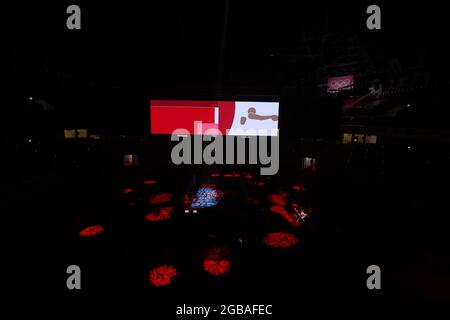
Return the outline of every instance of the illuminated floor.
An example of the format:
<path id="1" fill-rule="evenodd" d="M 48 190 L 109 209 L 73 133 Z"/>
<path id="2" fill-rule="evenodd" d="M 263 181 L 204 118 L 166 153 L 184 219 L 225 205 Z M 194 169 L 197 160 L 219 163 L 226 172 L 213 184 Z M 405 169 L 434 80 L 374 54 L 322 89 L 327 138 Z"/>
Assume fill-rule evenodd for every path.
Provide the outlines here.
<path id="1" fill-rule="evenodd" d="M 81 267 L 83 275 L 83 290 L 77 295 L 155 299 L 193 298 L 215 300 L 239 298 L 248 299 L 282 299 L 362 297 L 379 297 L 365 289 L 365 268 L 375 261 L 388 271 L 383 279 L 387 284 L 382 296 L 420 296 L 437 294 L 426 286 L 433 282 L 438 289 L 444 286 L 437 296 L 446 296 L 447 273 L 434 273 L 430 283 L 425 273 L 430 268 L 423 261 L 433 261 L 440 269 L 449 264 L 445 257 L 426 250 L 423 240 L 416 237 L 398 239 L 397 226 L 409 226 L 401 232 L 414 235 L 414 219 L 405 220 L 397 215 L 399 211 L 395 201 L 367 202 L 366 191 L 389 193 L 375 184 L 352 188 L 351 198 L 345 198 L 351 185 L 345 181 L 345 189 L 339 181 L 319 184 L 316 177 L 301 177 L 294 181 L 288 178 L 263 178 L 244 172 L 211 172 L 203 175 L 184 175 L 176 178 L 144 175 L 129 177 L 75 175 L 62 181 L 62 185 L 71 187 L 50 189 L 39 186 L 23 200 L 25 193 L 19 194 L 15 201 L 17 214 L 8 216 L 16 222 L 6 229 L 12 248 L 10 287 L 12 294 L 22 295 L 28 285 L 27 278 L 23 276 L 30 261 L 40 261 L 35 267 L 39 276 L 36 281 L 52 295 L 62 293 L 69 296 L 73 293 L 60 289 L 66 280 L 65 268 L 74 263 Z M 406 275 L 419 279 L 422 287 L 416 288 L 409 283 Z M 389 224 L 383 218 L 389 216 Z"/>
<path id="2" fill-rule="evenodd" d="M 248 173 L 212 173 L 190 179 L 184 184 L 165 185 L 151 176 L 140 179 L 125 179 L 117 185 L 118 206 L 111 215 L 93 214 L 76 215 L 73 224 L 72 255 L 86 263 L 87 273 L 91 267 L 97 283 L 85 286 L 97 294 L 119 295 L 123 292 L 139 295 L 158 295 L 165 294 L 182 296 L 195 288 L 201 297 L 222 296 L 229 297 L 247 295 L 290 295 L 292 282 L 307 272 L 310 256 L 304 243 L 314 214 L 305 204 L 305 188 L 302 181 L 281 186 L 267 178 L 255 177 Z"/>

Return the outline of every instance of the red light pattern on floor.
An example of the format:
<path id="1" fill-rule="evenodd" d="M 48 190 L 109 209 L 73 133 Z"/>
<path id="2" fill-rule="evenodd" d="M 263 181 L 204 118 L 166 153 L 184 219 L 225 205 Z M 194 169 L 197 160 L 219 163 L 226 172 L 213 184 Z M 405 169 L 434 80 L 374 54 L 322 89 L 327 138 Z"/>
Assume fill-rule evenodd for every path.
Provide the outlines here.
<path id="1" fill-rule="evenodd" d="M 253 179 L 253 176 L 249 174 L 245 174 L 244 177 L 246 179 Z"/>
<path id="2" fill-rule="evenodd" d="M 278 206 L 286 206 L 287 200 L 286 202 L 286 198 L 287 194 L 283 193 L 270 193 L 268 197 L 268 201 Z"/>
<path id="3" fill-rule="evenodd" d="M 291 189 L 298 191 L 304 191 L 304 187 L 300 185 L 295 185 L 291 187 L 293 188 Z"/>
<path id="4" fill-rule="evenodd" d="M 281 206 L 271 206 L 270 208 L 271 212 L 279 215 L 285 219 L 288 223 L 295 227 L 299 227 L 304 223 L 300 220 L 299 220 L 293 215 L 289 213 Z"/>
<path id="5" fill-rule="evenodd" d="M 145 220 L 150 221 L 163 221 L 168 220 L 172 218 L 171 213 L 174 207 L 172 206 L 168 206 L 170 207 L 163 207 L 150 212 L 146 215 Z"/>
<path id="6" fill-rule="evenodd" d="M 170 265 L 162 265 L 152 269 L 149 273 L 149 281 L 151 285 L 159 287 L 168 285 L 171 283 L 173 276 L 174 278 L 177 274 L 176 268 Z"/>
<path id="7" fill-rule="evenodd" d="M 225 275 L 224 274 L 229 272 L 231 265 L 230 261 L 225 259 L 221 260 L 215 260 L 205 259 L 203 263 L 203 267 L 205 271 L 212 275 L 217 276 Z"/>
<path id="8" fill-rule="evenodd" d="M 222 176 L 230 178 L 231 177 L 239 177 L 241 176 L 240 173 L 228 173 L 230 174 L 225 174 Z"/>
<path id="9" fill-rule="evenodd" d="M 157 184 L 157 181 L 155 180 L 149 179 L 151 180 L 146 180 L 144 181 L 144 185 L 152 185 Z"/>
<path id="10" fill-rule="evenodd" d="M 229 272 L 231 267 L 231 264 L 228 258 L 229 253 L 227 249 L 223 247 L 215 247 L 209 251 L 207 256 L 203 262 L 203 269 L 208 273 L 214 276 L 220 276 L 225 274 Z"/>
<path id="11" fill-rule="evenodd" d="M 91 226 L 87 227 L 81 231 L 80 231 L 79 235 L 83 237 L 94 237 L 104 232 L 104 227 L 100 225 L 93 225 L 95 226 Z"/>
<path id="12" fill-rule="evenodd" d="M 297 245 L 299 241 L 298 240 L 295 236 L 289 233 L 283 232 L 277 232 L 273 233 L 270 233 L 264 238 L 264 242 L 267 246 L 277 248 L 288 248 L 293 247 Z"/>
<path id="13" fill-rule="evenodd" d="M 133 191 L 133 189 L 131 188 L 124 188 L 122 191 L 122 193 L 127 194 L 134 192 Z"/>
<path id="14" fill-rule="evenodd" d="M 160 194 L 158 194 L 150 197 L 149 199 L 149 203 L 152 205 L 160 205 L 168 202 L 172 200 L 173 196 L 172 194 L 164 193 Z"/>
<path id="15" fill-rule="evenodd" d="M 218 173 L 212 173 L 211 176 L 214 177 L 219 177 L 222 176 Z"/>

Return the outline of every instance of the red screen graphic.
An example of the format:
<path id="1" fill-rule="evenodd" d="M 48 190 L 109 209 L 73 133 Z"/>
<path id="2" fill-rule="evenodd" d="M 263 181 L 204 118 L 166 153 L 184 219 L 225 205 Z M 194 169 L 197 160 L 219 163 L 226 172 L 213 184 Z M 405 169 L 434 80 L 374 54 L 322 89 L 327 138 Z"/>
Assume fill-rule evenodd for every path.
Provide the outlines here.
<path id="1" fill-rule="evenodd" d="M 186 129 L 190 132 L 195 132 L 194 125 L 195 121 L 202 121 L 202 123 L 214 123 L 214 108 L 203 107 L 153 107 L 151 113 L 152 119 L 158 120 L 152 122 L 152 133 L 171 134 L 175 129 L 180 128 Z"/>
<path id="2" fill-rule="evenodd" d="M 192 134 L 202 134 L 209 129 L 219 129 L 224 135 L 227 129 L 231 127 L 234 116 L 234 102 L 214 101 L 191 101 L 151 100 L 151 134 L 171 134 L 177 129 L 183 129 L 187 130 Z M 201 122 L 201 128 L 195 126 L 195 122 Z"/>
<path id="3" fill-rule="evenodd" d="M 238 135 L 246 130 L 252 129 L 256 130 L 263 129 L 267 130 L 277 128 L 278 124 L 278 103 L 274 102 L 253 102 L 231 101 L 204 101 L 170 100 L 152 100 L 150 103 L 150 112 L 151 134 L 173 134 L 175 130 L 181 129 L 186 131 L 190 134 L 209 134 Z"/>

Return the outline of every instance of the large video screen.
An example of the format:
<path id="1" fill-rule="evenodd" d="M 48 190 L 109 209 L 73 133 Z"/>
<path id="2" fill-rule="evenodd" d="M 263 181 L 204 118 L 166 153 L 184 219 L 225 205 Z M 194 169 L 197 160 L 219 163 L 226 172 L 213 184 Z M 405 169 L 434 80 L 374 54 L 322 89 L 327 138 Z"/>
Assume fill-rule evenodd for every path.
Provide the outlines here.
<path id="1" fill-rule="evenodd" d="M 245 135 L 278 136 L 278 122 L 279 102 L 273 102 L 226 101 L 193 101 L 171 100 L 150 100 L 151 134 L 172 134 L 177 130 L 182 129 L 192 134 L 219 135 Z"/>

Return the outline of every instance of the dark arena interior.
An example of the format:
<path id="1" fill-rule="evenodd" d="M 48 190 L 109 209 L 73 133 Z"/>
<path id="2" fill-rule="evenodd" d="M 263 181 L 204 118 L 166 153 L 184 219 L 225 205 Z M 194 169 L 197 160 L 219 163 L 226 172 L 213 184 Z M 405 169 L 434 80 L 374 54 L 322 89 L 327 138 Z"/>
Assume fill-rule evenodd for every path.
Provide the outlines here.
<path id="1" fill-rule="evenodd" d="M 1 140 L 1 195 L 3 264 L 8 268 L 2 286 L 12 299 L 118 299 L 142 300 L 155 305 L 169 301 L 175 306 L 237 303 L 270 305 L 307 299 L 391 299 L 450 300 L 450 137 L 448 95 L 450 67 L 450 40 L 444 4 L 382 3 L 368 11 L 369 3 L 317 2 L 252 2 L 223 0 L 198 3 L 157 1 L 101 5 L 87 2 L 47 4 L 37 3 L 2 5 L 0 62 Z M 174 129 L 189 131 L 171 135 Z M 255 135 L 241 129 L 258 130 Z"/>

